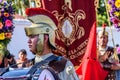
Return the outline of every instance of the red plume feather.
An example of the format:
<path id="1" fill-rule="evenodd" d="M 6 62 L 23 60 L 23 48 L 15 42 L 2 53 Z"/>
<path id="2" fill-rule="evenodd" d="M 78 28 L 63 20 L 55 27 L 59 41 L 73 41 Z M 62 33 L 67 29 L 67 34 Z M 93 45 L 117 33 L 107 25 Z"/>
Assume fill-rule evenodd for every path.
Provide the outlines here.
<path id="1" fill-rule="evenodd" d="M 105 28 L 106 27 L 106 23 L 102 24 L 102 27 Z"/>
<path id="2" fill-rule="evenodd" d="M 44 15 L 50 17 L 53 21 L 53 23 L 54 21 L 57 26 L 58 22 L 58 21 L 56 17 L 49 11 L 45 9 L 41 8 L 30 8 L 26 9 L 26 15 L 28 15 L 28 17 L 38 15 Z"/>

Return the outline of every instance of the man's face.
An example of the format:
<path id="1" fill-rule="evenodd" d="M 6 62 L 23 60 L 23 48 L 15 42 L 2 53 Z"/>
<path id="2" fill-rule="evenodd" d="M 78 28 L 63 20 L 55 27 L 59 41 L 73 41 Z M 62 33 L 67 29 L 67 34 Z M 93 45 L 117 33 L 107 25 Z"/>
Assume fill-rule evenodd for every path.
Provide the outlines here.
<path id="1" fill-rule="evenodd" d="M 102 47 L 106 47 L 108 42 L 108 36 L 104 35 L 99 35 L 98 38 L 98 45 Z"/>
<path id="2" fill-rule="evenodd" d="M 32 53 L 36 54 L 37 50 L 37 46 L 38 38 L 40 36 L 36 35 L 30 35 L 29 37 L 28 44 L 29 48 Z"/>

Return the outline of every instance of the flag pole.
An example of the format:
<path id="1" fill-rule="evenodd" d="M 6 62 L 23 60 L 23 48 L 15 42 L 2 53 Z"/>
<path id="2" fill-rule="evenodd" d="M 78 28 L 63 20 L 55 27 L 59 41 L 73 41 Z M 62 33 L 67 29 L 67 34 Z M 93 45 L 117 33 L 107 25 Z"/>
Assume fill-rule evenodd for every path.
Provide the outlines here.
<path id="1" fill-rule="evenodd" d="M 95 10 L 96 12 L 96 27 L 97 25 L 96 29 L 97 29 L 98 25 L 98 12 L 99 4 L 99 0 L 96 0 L 96 4 L 97 2 Z M 98 47 L 97 50 L 97 52 L 96 55 L 97 53 L 96 57 L 98 60 Z M 97 47 L 97 44 L 96 45 Z"/>
<path id="2" fill-rule="evenodd" d="M 96 0 L 96 4 L 97 3 L 95 8 L 96 14 L 96 24 L 98 27 L 98 15 L 97 14 L 99 6 L 99 0 Z"/>
<path id="3" fill-rule="evenodd" d="M 115 43 L 113 36 L 112 28 L 111 27 L 110 17 L 107 5 L 107 1 L 105 0 L 104 1 L 104 2 L 106 10 L 107 15 L 108 25 L 110 27 L 110 31 L 112 38 L 113 45 L 114 49 L 114 55 L 115 59 L 119 62 L 119 59 L 117 55 Z"/>

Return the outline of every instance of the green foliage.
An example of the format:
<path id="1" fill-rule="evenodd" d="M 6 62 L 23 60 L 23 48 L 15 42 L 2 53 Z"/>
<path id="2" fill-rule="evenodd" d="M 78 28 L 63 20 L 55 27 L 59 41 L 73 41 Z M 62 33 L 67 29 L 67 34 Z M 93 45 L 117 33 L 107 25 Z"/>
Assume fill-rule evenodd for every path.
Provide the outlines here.
<path id="1" fill-rule="evenodd" d="M 24 10 L 29 7 L 29 0 L 12 0 L 13 6 L 15 9 L 15 11 L 16 13 L 24 16 L 25 14 L 24 15 Z"/>
<path id="2" fill-rule="evenodd" d="M 6 47 L 8 45 L 11 40 L 9 39 L 3 39 L 5 40 L 0 40 L 0 43 L 3 43 Z"/>
<path id="3" fill-rule="evenodd" d="M 99 0 L 99 8 L 97 10 L 97 16 L 98 26 L 102 26 L 103 23 L 106 23 L 108 26 L 108 21 L 106 9 L 105 7 L 104 0 Z"/>

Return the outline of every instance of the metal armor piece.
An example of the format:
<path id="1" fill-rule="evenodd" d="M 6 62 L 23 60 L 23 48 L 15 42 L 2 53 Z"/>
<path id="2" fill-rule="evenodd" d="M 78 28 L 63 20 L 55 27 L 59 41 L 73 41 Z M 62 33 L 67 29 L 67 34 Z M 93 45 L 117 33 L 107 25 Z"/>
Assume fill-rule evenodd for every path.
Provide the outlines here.
<path id="1" fill-rule="evenodd" d="M 103 29 L 102 27 L 102 30 L 98 32 L 98 36 L 102 36 L 103 35 L 108 36 L 108 32 L 105 30 L 105 26 Z"/>
<path id="2" fill-rule="evenodd" d="M 98 36 L 99 36 L 103 35 L 108 36 L 108 32 L 104 31 L 106 32 L 102 31 L 99 31 Z"/>

